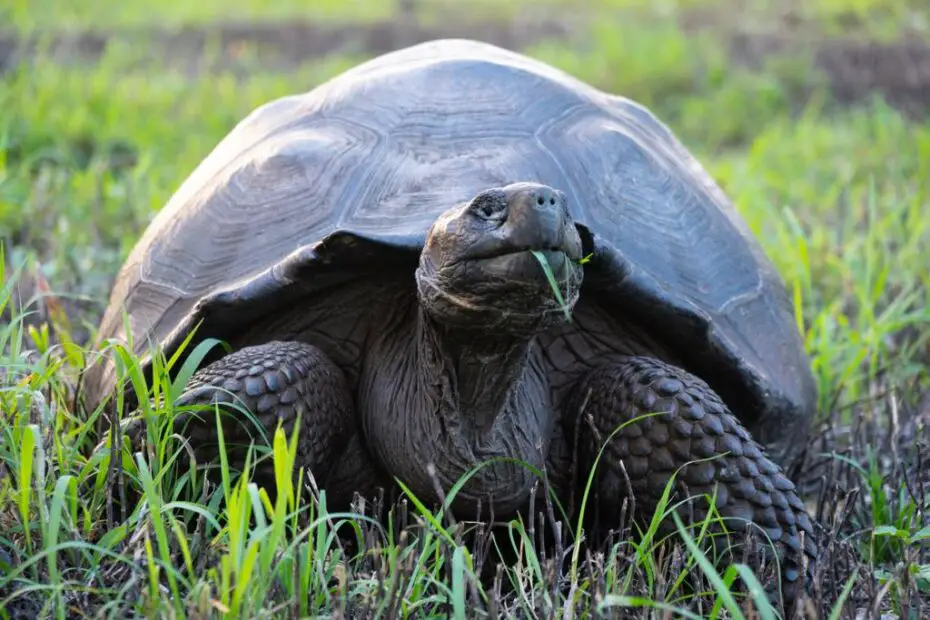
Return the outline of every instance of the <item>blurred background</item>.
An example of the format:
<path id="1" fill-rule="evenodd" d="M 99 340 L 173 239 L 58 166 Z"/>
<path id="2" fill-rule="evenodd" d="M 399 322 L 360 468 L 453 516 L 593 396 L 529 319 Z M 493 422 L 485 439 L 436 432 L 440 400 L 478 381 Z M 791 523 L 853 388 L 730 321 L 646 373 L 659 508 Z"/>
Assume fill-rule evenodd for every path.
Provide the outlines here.
<path id="1" fill-rule="evenodd" d="M 737 205 L 786 279 L 799 306 L 799 316 L 829 407 L 841 391 L 850 400 L 870 389 L 868 383 L 844 381 L 866 361 L 877 368 L 906 346 L 912 362 L 927 342 L 911 338 L 927 320 L 928 188 L 930 181 L 930 12 L 926 0 L 508 0 L 316 0 L 242 1 L 2 0 L 0 7 L 0 232 L 7 265 L 26 265 L 23 287 L 53 293 L 39 304 L 64 306 L 77 339 L 91 333 L 118 267 L 148 221 L 198 163 L 239 120 L 258 105 L 282 95 L 301 92 L 371 56 L 437 37 L 471 37 L 518 50 L 549 62 L 597 86 L 648 105 L 700 159 Z M 920 366 L 901 364 L 902 381 L 921 372 Z"/>

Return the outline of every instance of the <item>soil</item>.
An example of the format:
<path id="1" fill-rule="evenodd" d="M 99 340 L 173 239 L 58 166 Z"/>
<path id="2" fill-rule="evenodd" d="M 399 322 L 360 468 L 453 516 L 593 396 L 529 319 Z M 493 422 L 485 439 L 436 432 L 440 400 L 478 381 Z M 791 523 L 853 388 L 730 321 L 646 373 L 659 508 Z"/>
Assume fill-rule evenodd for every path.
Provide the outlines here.
<path id="1" fill-rule="evenodd" d="M 730 48 L 732 57 L 749 66 L 761 66 L 767 59 L 793 51 L 804 50 L 827 83 L 835 102 L 841 104 L 855 104 L 878 94 L 882 95 L 888 104 L 913 117 L 926 118 L 930 109 L 930 44 L 916 37 L 907 37 L 895 42 L 882 42 L 842 39 L 811 41 L 785 35 L 757 35 L 735 34 L 731 39 Z"/>

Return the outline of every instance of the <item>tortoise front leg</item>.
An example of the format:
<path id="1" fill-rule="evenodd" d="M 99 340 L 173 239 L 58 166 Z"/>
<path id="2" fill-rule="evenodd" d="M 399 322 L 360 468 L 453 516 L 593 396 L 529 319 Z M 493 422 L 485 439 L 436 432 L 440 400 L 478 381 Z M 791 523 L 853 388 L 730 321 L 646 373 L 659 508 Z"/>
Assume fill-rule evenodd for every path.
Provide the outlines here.
<path id="1" fill-rule="evenodd" d="M 716 510 L 736 543 L 748 522 L 761 529 L 776 546 L 781 564 L 783 592 L 789 606 L 796 600 L 805 577 L 803 562 L 806 554 L 808 576 L 813 569 L 817 549 L 811 521 L 791 481 L 767 456 L 718 396 L 704 381 L 682 370 L 651 358 L 632 357 L 591 371 L 575 387 L 565 409 L 569 442 L 577 436 L 577 483 L 583 486 L 598 451 L 619 426 L 642 415 L 659 413 L 628 424 L 611 438 L 595 471 L 598 514 L 619 514 L 622 499 L 632 491 L 636 516 L 650 520 L 670 478 L 675 475 L 673 503 L 682 505 L 678 510 L 687 524 L 689 514 L 700 520 L 708 514 L 708 501 L 716 490 Z M 764 552 L 771 553 L 772 545 L 762 536 Z M 669 519 L 663 523 L 665 532 L 675 525 Z"/>
<path id="2" fill-rule="evenodd" d="M 273 341 L 265 344 L 243 348 L 221 358 L 196 372 L 175 404 L 176 408 L 191 408 L 176 417 L 174 427 L 182 436 L 187 438 L 199 462 L 217 462 L 219 448 L 214 405 L 219 403 L 225 450 L 231 467 L 242 468 L 250 441 L 260 445 L 269 445 L 280 422 L 289 442 L 296 422 L 300 423 L 295 468 L 308 468 L 320 486 L 324 486 L 335 463 L 356 432 L 353 400 L 341 369 L 319 349 L 306 343 Z M 259 483 L 274 489 L 273 461 L 269 456 L 255 466 L 252 477 Z"/>

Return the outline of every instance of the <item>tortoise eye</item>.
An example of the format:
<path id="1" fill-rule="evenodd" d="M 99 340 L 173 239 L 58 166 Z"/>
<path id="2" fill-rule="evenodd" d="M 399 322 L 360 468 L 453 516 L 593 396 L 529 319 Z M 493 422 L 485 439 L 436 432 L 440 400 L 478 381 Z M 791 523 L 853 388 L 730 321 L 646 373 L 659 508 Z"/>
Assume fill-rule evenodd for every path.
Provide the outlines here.
<path id="1" fill-rule="evenodd" d="M 475 197 L 470 204 L 469 211 L 477 217 L 489 222 L 499 223 L 507 218 L 508 204 L 506 195 L 500 189 L 493 189 L 482 192 Z"/>
<path id="2" fill-rule="evenodd" d="M 483 220 L 497 222 L 506 218 L 507 208 L 505 203 L 492 197 L 485 197 L 474 202 L 472 209 L 474 214 Z"/>

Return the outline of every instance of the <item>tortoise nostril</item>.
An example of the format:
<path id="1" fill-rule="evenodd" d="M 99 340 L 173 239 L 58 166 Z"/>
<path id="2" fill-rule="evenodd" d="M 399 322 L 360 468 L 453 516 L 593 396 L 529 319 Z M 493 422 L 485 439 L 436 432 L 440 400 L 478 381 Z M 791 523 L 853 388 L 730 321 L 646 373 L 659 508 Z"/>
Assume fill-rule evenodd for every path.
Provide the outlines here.
<path id="1" fill-rule="evenodd" d="M 558 203 L 558 192 L 545 188 L 535 190 L 532 195 L 535 199 L 536 204 L 541 207 L 548 205 L 551 206 L 556 206 Z"/>

